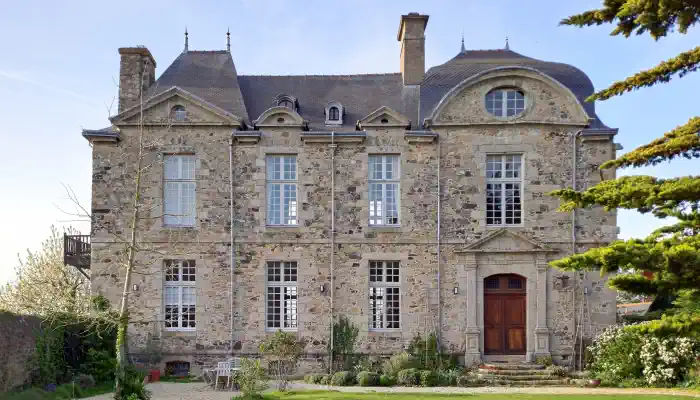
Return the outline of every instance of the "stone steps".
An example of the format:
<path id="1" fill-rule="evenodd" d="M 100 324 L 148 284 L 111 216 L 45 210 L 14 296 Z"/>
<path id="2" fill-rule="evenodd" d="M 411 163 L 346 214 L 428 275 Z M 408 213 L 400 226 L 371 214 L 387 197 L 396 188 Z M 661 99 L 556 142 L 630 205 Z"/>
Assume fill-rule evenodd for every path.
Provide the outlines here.
<path id="1" fill-rule="evenodd" d="M 538 375 L 531 375 L 527 374 L 517 375 L 510 375 L 488 374 L 482 374 L 480 373 L 476 375 L 481 379 L 490 380 L 501 380 L 524 381 L 544 381 L 556 379 L 559 379 L 560 377 L 542 374 Z"/>
<path id="2" fill-rule="evenodd" d="M 569 385 L 569 380 L 564 378 L 559 379 L 535 380 L 487 380 L 483 383 L 479 383 L 478 386 L 562 386 Z"/>
<path id="3" fill-rule="evenodd" d="M 485 363 L 480 367 L 484 369 L 499 370 L 509 371 L 514 370 L 543 370 L 546 368 L 542 365 L 537 364 L 521 363 Z"/>
<path id="4" fill-rule="evenodd" d="M 546 370 L 538 369 L 537 370 L 533 369 L 527 370 L 523 369 L 513 370 L 499 370 L 479 368 L 477 371 L 480 374 L 493 374 L 498 375 L 509 376 L 530 375 L 549 376 L 550 372 Z"/>

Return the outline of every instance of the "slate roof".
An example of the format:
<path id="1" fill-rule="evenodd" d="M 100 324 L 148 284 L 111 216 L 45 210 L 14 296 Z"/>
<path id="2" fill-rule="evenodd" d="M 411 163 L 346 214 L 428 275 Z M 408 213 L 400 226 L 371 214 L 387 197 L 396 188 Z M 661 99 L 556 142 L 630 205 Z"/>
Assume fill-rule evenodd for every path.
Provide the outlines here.
<path id="1" fill-rule="evenodd" d="M 343 127 L 333 127 L 333 130 L 354 130 L 356 122 L 382 106 L 386 106 L 412 119 L 415 126 L 418 92 L 416 88 L 404 87 L 400 73 L 393 74 L 343 75 L 272 76 L 239 76 L 239 83 L 249 115 L 255 119 L 267 109 L 277 105 L 274 98 L 280 94 L 288 94 L 297 98 L 299 107 L 298 112 L 308 122 L 311 129 L 331 129 L 325 127 L 325 106 L 332 101 L 340 102 L 345 110 Z"/>
<path id="2" fill-rule="evenodd" d="M 163 73 L 149 91 L 150 96 L 177 86 L 242 118 L 249 127 L 265 110 L 276 105 L 275 98 L 282 93 L 298 98 L 300 116 L 308 121 L 311 130 L 326 130 L 324 111 L 326 105 L 333 100 L 342 103 L 345 109 L 344 124 L 332 130 L 354 130 L 356 122 L 382 106 L 387 106 L 411 119 L 413 129 L 421 129 L 423 120 L 429 116 L 442 97 L 452 88 L 463 80 L 489 69 L 507 66 L 526 66 L 547 74 L 569 88 L 581 102 L 593 121 L 590 129 L 610 129 L 601 122 L 595 114 L 594 104 L 583 102 L 594 90 L 591 80 L 581 70 L 566 64 L 543 61 L 524 56 L 511 50 L 477 50 L 463 51 L 447 62 L 429 69 L 420 88 L 402 85 L 401 73 L 356 75 L 250 76 L 237 74 L 231 54 L 227 51 L 184 51 Z"/>
<path id="3" fill-rule="evenodd" d="M 553 78 L 570 89 L 582 104 L 590 118 L 595 118 L 590 127 L 594 129 L 608 129 L 596 115 L 594 103 L 588 103 L 584 100 L 595 91 L 592 83 L 586 74 L 577 68 L 567 64 L 543 61 L 528 57 L 507 49 L 499 49 L 497 50 L 475 50 L 463 51 L 453 58 L 445 63 L 431 68 L 427 71 L 421 86 L 420 105 L 420 115 L 421 121 L 429 116 L 434 108 L 448 91 L 464 80 L 477 74 L 495 68 L 509 66 L 525 66 L 539 71 Z"/>
<path id="4" fill-rule="evenodd" d="M 187 51 L 179 55 L 150 88 L 146 96 L 151 96 L 167 90 L 175 85 L 243 119 L 246 123 L 250 120 L 240 91 L 237 72 L 230 52 L 226 51 Z"/>

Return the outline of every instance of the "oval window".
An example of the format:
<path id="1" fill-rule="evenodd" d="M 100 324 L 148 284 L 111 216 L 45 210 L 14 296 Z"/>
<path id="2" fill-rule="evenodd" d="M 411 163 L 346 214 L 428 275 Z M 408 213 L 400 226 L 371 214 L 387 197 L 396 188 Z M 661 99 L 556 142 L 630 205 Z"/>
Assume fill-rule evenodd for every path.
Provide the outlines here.
<path id="1" fill-rule="evenodd" d="M 515 116 L 523 112 L 525 108 L 525 96 L 523 92 L 516 89 L 497 89 L 488 93 L 485 98 L 486 102 L 486 110 L 492 115 L 500 117 L 510 117 Z"/>

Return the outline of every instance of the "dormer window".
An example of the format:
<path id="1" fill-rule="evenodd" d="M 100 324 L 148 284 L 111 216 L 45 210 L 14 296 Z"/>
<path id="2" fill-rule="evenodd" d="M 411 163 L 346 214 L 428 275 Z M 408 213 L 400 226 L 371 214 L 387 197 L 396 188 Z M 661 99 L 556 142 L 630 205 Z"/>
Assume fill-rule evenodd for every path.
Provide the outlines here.
<path id="1" fill-rule="evenodd" d="M 182 122 L 186 120 L 186 111 L 184 106 L 180 105 L 177 105 L 172 108 L 172 116 L 173 120 L 178 122 Z"/>
<path id="2" fill-rule="evenodd" d="M 286 94 L 280 94 L 275 98 L 275 102 L 277 106 L 284 107 L 290 109 L 294 111 L 298 111 L 298 103 L 296 98 L 290 95 Z"/>
<path id="3" fill-rule="evenodd" d="M 326 125 L 342 125 L 343 121 L 344 107 L 338 102 L 331 102 L 326 106 L 325 110 L 326 122 L 325 120 Z"/>
<path id="4" fill-rule="evenodd" d="M 521 90 L 515 89 L 496 89 L 488 93 L 485 98 L 486 110 L 491 114 L 498 117 L 512 117 L 522 113 L 525 108 L 525 95 Z"/>

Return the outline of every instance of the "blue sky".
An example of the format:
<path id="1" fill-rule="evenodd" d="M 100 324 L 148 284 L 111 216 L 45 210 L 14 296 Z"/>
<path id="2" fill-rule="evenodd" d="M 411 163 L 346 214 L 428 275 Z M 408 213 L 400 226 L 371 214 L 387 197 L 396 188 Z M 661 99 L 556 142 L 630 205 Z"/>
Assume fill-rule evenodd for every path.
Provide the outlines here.
<path id="1" fill-rule="evenodd" d="M 3 192 L 0 201 L 0 282 L 13 278 L 18 253 L 38 248 L 52 224 L 64 227 L 72 217 L 63 211 L 72 209 L 61 184 L 70 185 L 83 204 L 90 205 L 91 151 L 79 130 L 107 126 L 108 108 L 117 93 L 119 61 L 117 47 L 146 45 L 154 55 L 159 75 L 182 50 L 184 26 L 190 31 L 190 49 L 203 50 L 225 49 L 225 29 L 231 29 L 233 55 L 239 74 L 343 74 L 399 71 L 399 43 L 395 40 L 400 14 L 415 11 L 430 15 L 426 43 L 427 67 L 443 63 L 458 53 L 462 31 L 468 49 L 502 48 L 507 35 L 512 49 L 530 57 L 573 64 L 587 73 L 597 89 L 700 44 L 699 30 L 655 42 L 646 37 L 625 38 L 608 36 L 611 27 L 574 28 L 557 26 L 560 18 L 601 5 L 599 0 L 559 1 L 466 1 L 274 1 L 262 0 L 222 1 L 122 1 L 118 4 L 93 1 L 52 2 L 27 0 L 4 6 L 0 18 L 0 130 Z M 597 105 L 598 113 L 607 125 L 621 129 L 616 141 L 622 143 L 627 151 L 658 136 L 698 114 L 697 90 L 700 86 L 700 72 L 662 86 L 641 90 Z M 621 212 L 619 218 L 622 238 L 646 235 L 660 222 L 633 212 Z M 700 173 L 697 162 L 682 161 L 630 172 L 668 176 Z M 90 228 L 84 224 L 72 223 L 85 232 Z"/>

